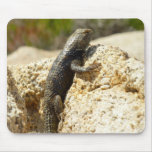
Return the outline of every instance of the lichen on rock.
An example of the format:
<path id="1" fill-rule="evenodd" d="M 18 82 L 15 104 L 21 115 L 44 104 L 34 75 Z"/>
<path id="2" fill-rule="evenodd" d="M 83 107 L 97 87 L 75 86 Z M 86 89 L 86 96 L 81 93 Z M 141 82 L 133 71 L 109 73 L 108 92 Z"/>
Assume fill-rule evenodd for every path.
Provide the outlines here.
<path id="1" fill-rule="evenodd" d="M 67 94 L 65 101 L 65 107 L 63 112 L 61 115 L 61 120 L 59 124 L 58 131 L 61 133 L 137 133 L 143 131 L 145 124 L 145 114 L 144 91 L 144 65 L 142 62 L 130 57 L 123 51 L 117 47 L 112 47 L 101 45 L 96 45 L 89 48 L 87 52 L 87 58 L 84 66 L 97 65 L 97 68 L 90 72 L 82 73 L 84 74 L 76 73 L 75 75 L 73 83 Z M 13 132 L 44 132 L 43 111 L 43 101 L 45 81 L 50 68 L 55 58 L 50 59 L 46 59 L 26 65 L 12 65 L 8 66 L 8 127 Z"/>

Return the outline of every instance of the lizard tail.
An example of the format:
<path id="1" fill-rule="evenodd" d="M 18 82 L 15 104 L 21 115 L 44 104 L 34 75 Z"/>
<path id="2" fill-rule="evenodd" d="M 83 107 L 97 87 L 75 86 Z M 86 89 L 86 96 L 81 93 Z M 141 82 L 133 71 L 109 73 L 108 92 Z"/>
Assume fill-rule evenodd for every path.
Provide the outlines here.
<path id="1" fill-rule="evenodd" d="M 44 109 L 44 119 L 45 123 L 44 126 L 45 124 L 44 130 L 45 128 L 45 133 L 57 133 L 58 125 L 59 120 L 58 119 L 56 115 L 54 110 L 54 106 L 51 104 L 47 102 L 46 104 L 45 102 Z"/>

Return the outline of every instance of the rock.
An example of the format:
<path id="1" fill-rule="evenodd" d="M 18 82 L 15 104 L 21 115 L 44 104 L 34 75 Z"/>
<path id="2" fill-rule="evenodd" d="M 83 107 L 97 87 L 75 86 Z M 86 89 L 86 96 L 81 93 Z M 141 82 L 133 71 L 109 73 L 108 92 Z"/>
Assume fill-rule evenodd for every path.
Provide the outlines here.
<path id="1" fill-rule="evenodd" d="M 47 51 L 45 50 L 34 48 L 35 47 L 21 46 L 23 47 L 19 47 L 16 51 L 15 50 L 12 54 L 8 55 L 7 62 L 8 65 L 17 64 L 24 64 L 22 65 L 28 64 L 32 62 L 34 62 L 44 58 L 48 58 L 56 56 L 59 54 L 60 50 Z"/>
<path id="2" fill-rule="evenodd" d="M 129 32 L 119 33 L 108 36 L 101 38 L 99 38 L 91 42 L 91 44 L 100 44 L 100 43 L 105 45 L 109 45 L 119 47 L 124 50 L 128 53 L 130 57 L 132 57 L 136 58 L 141 61 L 144 61 L 144 31 L 135 31 L 133 32 Z"/>
<path id="3" fill-rule="evenodd" d="M 7 94 L 8 120 L 8 128 L 13 132 L 43 132 L 43 123 L 42 112 L 43 114 L 42 104 L 41 100 L 44 94 L 44 90 L 45 82 L 47 76 L 50 68 L 54 59 L 50 58 L 51 59 L 45 59 L 39 62 L 35 62 L 25 65 L 14 65 L 8 66 L 7 70 L 8 76 L 7 74 L 8 80 L 7 78 L 8 87 L 7 91 L 8 95 Z"/>
<path id="4" fill-rule="evenodd" d="M 73 84 L 67 94 L 65 101 L 65 108 L 61 116 L 61 120 L 59 124 L 58 131 L 61 133 L 117 133 L 121 132 L 126 133 L 138 133 L 144 130 L 145 122 L 145 114 L 144 91 L 144 65 L 142 62 L 130 57 L 123 51 L 117 47 L 112 47 L 101 45 L 94 46 L 91 46 L 88 50 L 85 66 L 88 66 L 94 64 L 98 67 L 93 71 L 75 75 Z M 8 66 L 8 101 L 7 99 L 8 107 L 8 128 L 13 132 L 44 132 L 43 103 L 45 81 L 50 68 L 55 58 L 51 58 L 49 59 L 44 59 L 38 62 L 34 62 L 26 65 L 12 65 Z"/>

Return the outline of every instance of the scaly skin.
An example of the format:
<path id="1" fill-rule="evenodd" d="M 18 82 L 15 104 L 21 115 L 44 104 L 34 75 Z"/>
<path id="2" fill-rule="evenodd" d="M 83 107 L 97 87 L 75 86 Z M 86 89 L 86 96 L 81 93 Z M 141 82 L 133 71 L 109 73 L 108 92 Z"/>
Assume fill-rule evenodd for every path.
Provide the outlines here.
<path id="1" fill-rule="evenodd" d="M 65 45 L 64 49 L 63 49 L 54 62 L 51 69 L 50 69 L 46 82 L 46 86 L 44 94 L 44 112 L 45 128 L 45 132 L 57 133 L 58 125 L 60 119 L 59 115 L 63 110 L 63 105 L 65 97 L 67 93 L 67 92 L 71 86 L 72 85 L 75 72 L 85 72 L 89 71 L 93 69 L 93 67 L 88 67 L 86 68 L 82 67 L 83 63 L 83 58 L 85 51 L 86 48 L 89 44 L 91 36 L 92 30 L 88 29 L 77 29 L 70 37 Z"/>

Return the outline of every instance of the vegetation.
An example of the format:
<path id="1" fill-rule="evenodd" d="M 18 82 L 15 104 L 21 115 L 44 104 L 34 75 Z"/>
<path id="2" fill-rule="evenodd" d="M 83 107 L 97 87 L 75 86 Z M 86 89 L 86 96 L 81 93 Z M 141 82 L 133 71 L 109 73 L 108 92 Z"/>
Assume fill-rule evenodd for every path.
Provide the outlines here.
<path id="1" fill-rule="evenodd" d="M 138 19 L 129 19 L 128 22 L 129 26 L 130 26 L 136 29 L 137 30 L 144 30 L 144 25 L 142 21 Z"/>
<path id="2" fill-rule="evenodd" d="M 8 23 L 7 30 L 7 46 L 8 54 L 12 52 L 18 48 L 18 47 L 23 45 L 32 46 L 43 49 L 49 50 L 62 48 L 67 38 L 75 29 L 80 28 L 92 28 L 95 32 L 93 39 L 94 38 L 100 37 L 116 33 L 135 30 L 141 30 L 145 29 L 143 24 L 140 20 L 136 19 L 107 19 L 109 20 L 103 19 L 104 20 L 96 19 L 78 19 L 74 20 L 70 19 L 13 19 Z"/>

